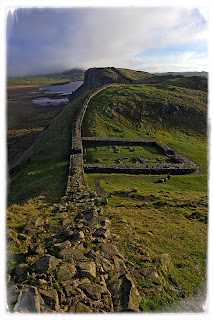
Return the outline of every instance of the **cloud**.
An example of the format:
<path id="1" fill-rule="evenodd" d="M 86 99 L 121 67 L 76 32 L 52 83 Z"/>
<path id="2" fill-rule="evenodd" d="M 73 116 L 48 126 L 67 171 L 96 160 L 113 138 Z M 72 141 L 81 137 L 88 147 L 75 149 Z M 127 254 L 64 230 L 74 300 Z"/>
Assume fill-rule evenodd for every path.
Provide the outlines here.
<path id="1" fill-rule="evenodd" d="M 140 69 L 143 65 L 143 70 L 151 73 L 160 72 L 170 72 L 177 71 L 175 72 L 192 71 L 206 71 L 207 61 L 206 54 L 198 54 L 193 51 L 189 52 L 180 52 L 174 55 L 173 54 L 162 57 L 159 59 L 157 55 L 149 58 L 148 57 L 135 59 L 128 62 L 128 63 L 133 65 L 133 69 Z"/>
<path id="2" fill-rule="evenodd" d="M 80 8 L 58 9 L 17 9 L 12 16 L 8 16 L 7 32 L 8 74 L 13 76 L 43 73 L 65 70 L 74 67 L 82 67 L 86 68 L 104 66 L 112 66 L 133 68 L 137 63 L 137 56 L 148 50 L 153 49 L 165 48 L 173 45 L 180 46 L 192 40 L 206 39 L 207 21 L 202 10 L 177 8 L 155 8 L 132 7 L 128 8 Z M 144 69 L 142 63 L 140 70 Z"/>

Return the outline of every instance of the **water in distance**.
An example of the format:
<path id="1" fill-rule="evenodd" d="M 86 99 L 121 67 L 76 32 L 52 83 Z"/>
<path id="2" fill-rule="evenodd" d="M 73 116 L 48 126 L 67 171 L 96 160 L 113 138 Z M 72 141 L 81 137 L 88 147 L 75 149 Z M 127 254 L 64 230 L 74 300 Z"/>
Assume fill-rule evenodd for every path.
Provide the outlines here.
<path id="1" fill-rule="evenodd" d="M 39 90 L 46 90 L 45 94 L 46 93 L 54 93 L 67 94 L 71 94 L 79 88 L 83 83 L 83 81 L 75 81 L 70 83 L 59 85 L 53 85 L 40 88 Z"/>
<path id="2" fill-rule="evenodd" d="M 40 90 L 44 90 L 46 94 L 51 93 L 58 93 L 60 97 L 61 96 L 71 94 L 79 88 L 83 83 L 83 81 L 75 81 L 70 83 L 58 85 L 52 85 L 40 88 L 38 89 Z M 67 97 L 66 98 L 52 99 L 54 98 L 41 97 L 43 98 L 38 98 L 31 101 L 34 103 L 43 106 L 53 105 L 56 106 L 61 103 L 67 104 L 69 101 Z"/>
<path id="3" fill-rule="evenodd" d="M 53 105 L 56 106 L 60 104 L 60 103 L 64 103 L 65 104 L 69 102 L 68 98 L 52 99 L 53 98 L 41 97 L 43 98 L 39 98 L 32 100 L 33 103 L 43 106 Z"/>

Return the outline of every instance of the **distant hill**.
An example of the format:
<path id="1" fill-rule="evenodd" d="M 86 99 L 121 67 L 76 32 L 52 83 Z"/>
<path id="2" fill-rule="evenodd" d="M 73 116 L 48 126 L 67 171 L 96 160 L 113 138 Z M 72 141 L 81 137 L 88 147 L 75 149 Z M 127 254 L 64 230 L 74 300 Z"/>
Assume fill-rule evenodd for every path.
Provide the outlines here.
<path id="1" fill-rule="evenodd" d="M 175 87 L 180 87 L 188 89 L 199 90 L 203 91 L 207 93 L 208 87 L 208 79 L 205 77 L 198 76 L 186 77 L 177 76 L 170 79 L 165 80 L 158 84 L 158 87 L 161 88 L 165 87 L 168 88 L 172 86 L 174 86 L 173 90 L 175 90 Z M 160 77 L 164 77 L 162 76 L 157 76 Z"/>
<path id="2" fill-rule="evenodd" d="M 58 79 L 69 78 L 72 80 L 76 79 L 77 80 L 82 80 L 84 79 L 85 69 L 77 68 L 73 68 L 75 69 L 70 69 L 70 70 L 59 73 L 49 74 L 45 76 L 47 76 L 54 77 Z"/>
<path id="3" fill-rule="evenodd" d="M 156 75 L 175 75 L 173 76 L 179 75 L 186 76 L 184 77 L 199 76 L 208 77 L 208 72 L 204 71 L 200 72 L 194 71 L 192 72 L 175 72 L 159 73 L 153 73 Z"/>
<path id="4" fill-rule="evenodd" d="M 65 83 L 73 81 L 83 81 L 84 79 L 85 70 L 80 68 L 76 68 L 65 71 L 58 73 L 45 74 L 41 75 L 36 75 L 21 77 L 12 78 L 8 78 L 7 84 L 9 87 L 16 86 L 22 86 L 43 85 L 49 85 L 57 83 Z"/>

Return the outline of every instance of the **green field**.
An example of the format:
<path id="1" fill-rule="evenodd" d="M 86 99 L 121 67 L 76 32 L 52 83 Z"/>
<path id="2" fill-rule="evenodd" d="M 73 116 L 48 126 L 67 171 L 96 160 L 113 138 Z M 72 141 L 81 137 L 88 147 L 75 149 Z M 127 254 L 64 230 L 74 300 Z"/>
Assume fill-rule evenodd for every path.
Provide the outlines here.
<path id="1" fill-rule="evenodd" d="M 90 102 L 83 124 L 83 136 L 99 136 L 104 137 L 108 136 L 136 138 L 140 137 L 144 138 L 149 134 L 151 138 L 156 138 L 162 141 L 162 131 L 168 135 L 171 130 L 177 131 L 177 135 L 183 130 L 192 136 L 197 133 L 205 133 L 207 93 L 199 90 L 193 90 L 179 87 L 175 87 L 175 82 L 172 86 L 161 83 L 159 89 L 158 85 L 124 85 L 117 88 L 108 88 L 104 93 L 97 96 Z"/>
<path id="2" fill-rule="evenodd" d="M 34 76 L 36 77 L 31 77 L 13 78 L 9 78 L 7 84 L 8 87 L 17 86 L 40 86 L 55 84 L 57 80 L 57 83 L 61 83 L 70 82 L 70 79 L 66 78 L 62 79 L 57 79 L 49 77 L 41 76 Z"/>

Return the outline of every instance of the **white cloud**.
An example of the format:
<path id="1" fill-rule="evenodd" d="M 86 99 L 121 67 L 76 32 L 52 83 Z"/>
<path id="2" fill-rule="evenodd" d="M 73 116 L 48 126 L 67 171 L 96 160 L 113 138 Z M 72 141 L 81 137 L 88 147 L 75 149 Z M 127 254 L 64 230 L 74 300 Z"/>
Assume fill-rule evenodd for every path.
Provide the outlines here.
<path id="1" fill-rule="evenodd" d="M 19 19 L 15 25 L 12 33 L 13 39 L 9 48 L 9 54 L 8 65 L 9 75 L 15 72 L 32 73 L 42 73 L 79 66 L 86 68 L 104 66 L 112 66 L 133 68 L 137 63 L 137 59 L 132 58 L 149 49 L 156 48 L 163 48 L 173 45 L 183 44 L 194 39 L 206 39 L 206 25 L 198 10 L 178 8 L 141 8 L 115 8 L 95 9 L 91 8 L 83 9 L 50 10 L 46 9 L 42 11 L 30 9 L 26 12 L 20 11 L 18 15 Z M 14 34 L 16 38 L 14 42 Z"/>
<path id="2" fill-rule="evenodd" d="M 128 67 L 128 65 L 131 65 L 133 69 L 139 70 L 143 70 L 152 73 L 158 72 L 187 71 L 207 71 L 208 67 L 208 61 L 206 55 L 202 54 L 198 54 L 193 51 L 189 52 L 181 53 L 180 52 L 174 55 L 170 55 L 163 57 L 159 58 L 158 56 L 147 58 L 139 58 L 131 59 L 126 63 L 125 67 Z"/>
<path id="3" fill-rule="evenodd" d="M 198 9 L 200 13 L 207 22 L 209 21 L 209 9 L 207 7 L 203 7 Z"/>

